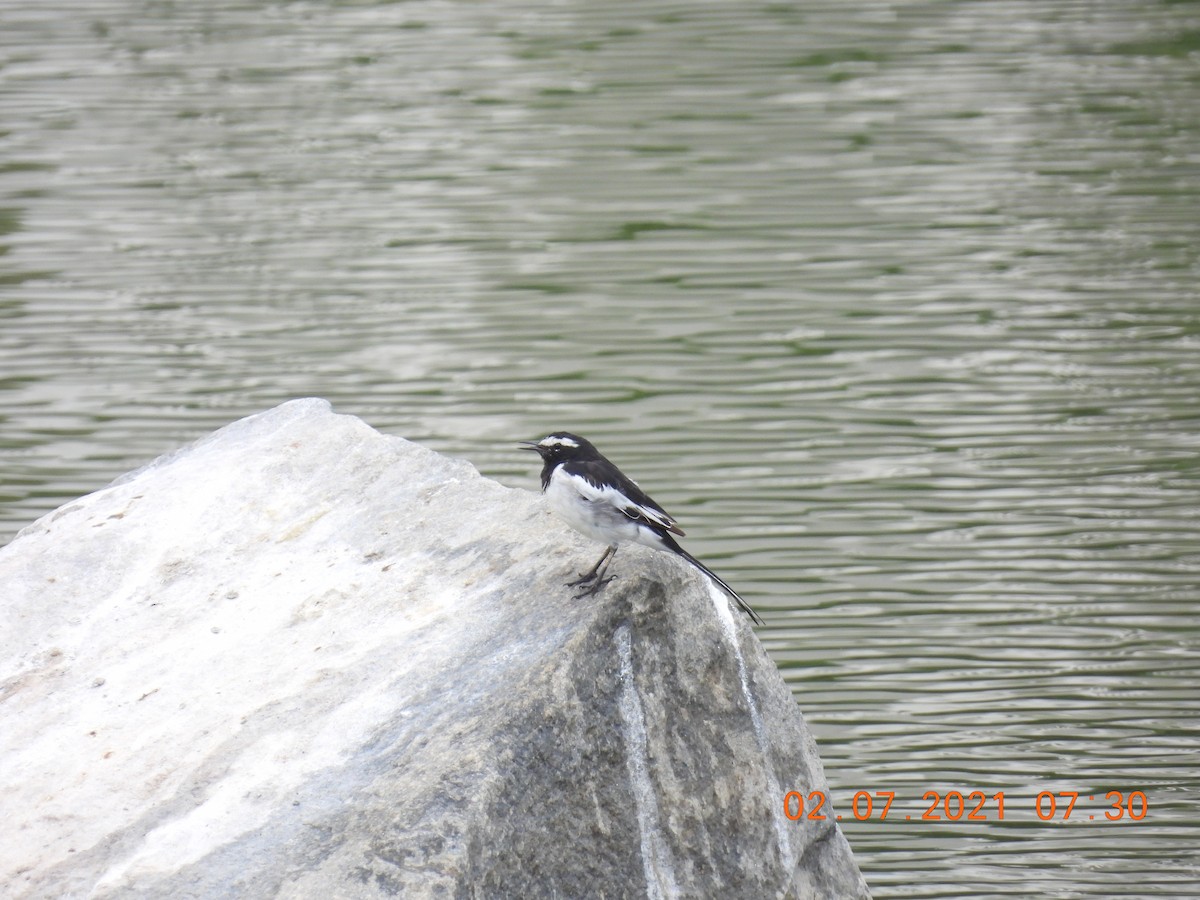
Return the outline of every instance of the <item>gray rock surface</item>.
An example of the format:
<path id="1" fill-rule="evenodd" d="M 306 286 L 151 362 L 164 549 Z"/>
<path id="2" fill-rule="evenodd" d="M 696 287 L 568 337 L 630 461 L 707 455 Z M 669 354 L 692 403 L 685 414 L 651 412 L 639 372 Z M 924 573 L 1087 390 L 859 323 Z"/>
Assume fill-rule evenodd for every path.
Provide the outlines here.
<path id="1" fill-rule="evenodd" d="M 239 421 L 39 520 L 0 552 L 0 894 L 6 897 L 295 898 L 865 897 L 867 888 L 834 821 L 792 821 L 783 817 L 783 792 L 827 789 L 815 745 L 785 684 L 743 618 L 692 569 L 663 553 L 626 547 L 613 568 L 621 576 L 597 597 L 575 602 L 562 582 L 592 562 L 598 548 L 553 520 L 536 492 L 507 489 L 457 462 L 333 412 L 323 400 L 303 400 Z"/>

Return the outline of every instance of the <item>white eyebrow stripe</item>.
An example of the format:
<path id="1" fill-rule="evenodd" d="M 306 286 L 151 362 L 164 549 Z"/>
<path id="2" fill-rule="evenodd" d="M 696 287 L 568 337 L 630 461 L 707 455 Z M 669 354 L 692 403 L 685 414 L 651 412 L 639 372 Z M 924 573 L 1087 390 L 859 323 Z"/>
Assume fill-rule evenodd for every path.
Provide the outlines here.
<path id="1" fill-rule="evenodd" d="M 547 437 L 540 442 L 539 446 L 548 447 L 552 447 L 561 446 L 573 448 L 578 448 L 579 444 L 575 441 L 569 438 L 559 437 Z"/>

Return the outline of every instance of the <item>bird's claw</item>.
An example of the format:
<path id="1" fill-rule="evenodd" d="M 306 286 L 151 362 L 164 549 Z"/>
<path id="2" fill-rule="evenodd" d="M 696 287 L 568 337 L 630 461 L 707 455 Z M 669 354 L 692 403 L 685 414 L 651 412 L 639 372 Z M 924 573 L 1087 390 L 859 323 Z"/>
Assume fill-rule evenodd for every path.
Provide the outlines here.
<path id="1" fill-rule="evenodd" d="M 587 579 L 587 581 L 592 581 L 591 585 L 579 593 L 574 596 L 576 600 L 592 596 L 599 592 L 605 586 L 618 576 L 614 575 L 603 578 L 597 578 Z M 567 584 L 568 587 L 578 586 L 582 582 L 578 581 Z"/>

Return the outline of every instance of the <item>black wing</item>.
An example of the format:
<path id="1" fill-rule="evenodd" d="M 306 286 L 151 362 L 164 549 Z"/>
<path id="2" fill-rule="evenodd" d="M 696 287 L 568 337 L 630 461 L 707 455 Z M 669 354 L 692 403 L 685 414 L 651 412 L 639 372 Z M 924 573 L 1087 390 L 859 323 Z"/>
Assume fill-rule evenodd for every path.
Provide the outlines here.
<path id="1" fill-rule="evenodd" d="M 630 518 L 654 528 L 684 536 L 684 531 L 677 526 L 675 519 L 637 485 L 608 460 L 600 459 L 564 463 L 566 473 L 582 478 L 598 493 L 595 499 L 609 503 Z"/>

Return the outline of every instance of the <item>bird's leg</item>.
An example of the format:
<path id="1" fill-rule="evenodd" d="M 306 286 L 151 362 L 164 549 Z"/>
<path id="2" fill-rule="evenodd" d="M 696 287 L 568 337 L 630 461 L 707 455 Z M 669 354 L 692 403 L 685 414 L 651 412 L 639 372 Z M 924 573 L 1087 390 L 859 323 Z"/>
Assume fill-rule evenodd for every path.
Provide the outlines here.
<path id="1" fill-rule="evenodd" d="M 602 576 L 618 548 L 614 545 L 607 547 L 604 553 L 593 568 L 576 580 L 566 584 L 570 587 L 585 585 L 591 585 L 585 590 L 578 597 L 588 596 L 595 593 L 612 579 L 612 577 L 606 579 Z"/>
<path id="2" fill-rule="evenodd" d="M 616 549 L 616 546 L 609 546 L 594 566 L 577 580 L 567 583 L 567 586 L 572 587 L 583 585 L 588 583 L 598 578 L 601 568 L 606 562 L 610 560 Z"/>

